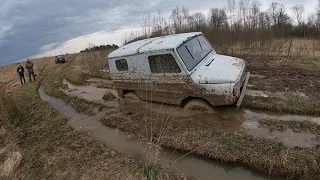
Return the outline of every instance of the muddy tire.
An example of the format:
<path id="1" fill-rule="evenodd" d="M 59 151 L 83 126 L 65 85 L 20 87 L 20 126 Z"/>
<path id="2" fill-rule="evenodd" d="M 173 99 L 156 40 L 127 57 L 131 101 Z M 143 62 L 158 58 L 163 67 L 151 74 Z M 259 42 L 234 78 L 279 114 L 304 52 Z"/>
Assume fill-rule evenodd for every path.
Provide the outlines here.
<path id="1" fill-rule="evenodd" d="M 209 103 L 204 100 L 200 99 L 194 99 L 187 102 L 187 103 L 184 107 L 184 111 L 188 111 L 189 112 L 191 111 L 195 112 L 199 112 L 214 113 L 215 112 L 213 108 Z"/>
<path id="2" fill-rule="evenodd" d="M 124 96 L 125 101 L 130 102 L 141 102 L 141 100 L 138 95 L 134 92 L 128 92 L 130 93 L 126 93 Z"/>

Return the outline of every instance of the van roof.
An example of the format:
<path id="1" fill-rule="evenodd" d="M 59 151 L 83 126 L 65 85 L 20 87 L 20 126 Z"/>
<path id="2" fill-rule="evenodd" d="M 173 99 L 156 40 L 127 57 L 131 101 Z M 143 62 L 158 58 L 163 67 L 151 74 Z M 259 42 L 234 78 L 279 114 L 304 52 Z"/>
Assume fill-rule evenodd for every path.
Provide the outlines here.
<path id="1" fill-rule="evenodd" d="M 136 41 L 125 45 L 112 52 L 108 55 L 108 58 L 112 58 L 126 56 L 135 54 L 153 51 L 164 50 L 176 48 L 186 40 L 191 37 L 202 34 L 201 32 L 194 32 L 192 33 L 184 33 L 164 36 L 152 38 Z"/>

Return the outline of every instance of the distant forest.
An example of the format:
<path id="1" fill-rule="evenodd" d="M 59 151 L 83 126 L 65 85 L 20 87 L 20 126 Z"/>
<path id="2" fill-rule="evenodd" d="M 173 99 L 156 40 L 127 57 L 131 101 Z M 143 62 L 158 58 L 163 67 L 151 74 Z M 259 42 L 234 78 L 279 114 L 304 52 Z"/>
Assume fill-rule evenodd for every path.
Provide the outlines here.
<path id="1" fill-rule="evenodd" d="M 99 45 L 101 46 L 90 45 L 84 50 L 80 51 L 80 53 L 87 52 L 92 52 L 104 50 L 116 49 L 119 48 L 118 46 L 114 44 L 110 45 L 109 44 L 107 45 Z"/>
<path id="2" fill-rule="evenodd" d="M 141 39 L 185 32 L 202 31 L 208 37 L 217 42 L 239 42 L 254 40 L 260 40 L 262 41 L 274 38 L 285 38 L 289 37 L 308 38 L 320 38 L 320 0 L 312 12 L 306 12 L 303 1 L 296 5 L 288 7 L 286 7 L 282 4 L 277 2 L 272 2 L 266 10 L 262 10 L 261 2 L 258 0 L 227 0 L 226 5 L 222 8 L 218 8 L 214 7 L 210 9 L 208 14 L 204 14 L 200 12 L 189 13 L 188 9 L 184 7 L 175 7 L 168 19 L 164 18 L 160 9 L 157 13 L 144 15 L 141 20 L 142 32 L 136 33 L 132 32 L 129 37 L 126 37 L 124 44 Z M 293 16 L 289 16 L 289 10 Z"/>

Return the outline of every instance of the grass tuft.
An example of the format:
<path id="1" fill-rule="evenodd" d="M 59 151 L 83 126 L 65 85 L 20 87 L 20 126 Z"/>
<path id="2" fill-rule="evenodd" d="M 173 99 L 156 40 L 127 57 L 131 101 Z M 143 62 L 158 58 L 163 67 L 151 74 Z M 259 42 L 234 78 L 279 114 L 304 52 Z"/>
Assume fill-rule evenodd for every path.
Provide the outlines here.
<path id="1" fill-rule="evenodd" d="M 319 134 L 320 136 L 320 126 L 319 124 L 307 121 L 292 121 L 274 120 L 260 120 L 259 123 L 263 126 L 265 126 L 271 129 L 271 130 L 284 131 L 288 129 L 292 129 L 295 132 L 309 132 L 315 134 Z"/>

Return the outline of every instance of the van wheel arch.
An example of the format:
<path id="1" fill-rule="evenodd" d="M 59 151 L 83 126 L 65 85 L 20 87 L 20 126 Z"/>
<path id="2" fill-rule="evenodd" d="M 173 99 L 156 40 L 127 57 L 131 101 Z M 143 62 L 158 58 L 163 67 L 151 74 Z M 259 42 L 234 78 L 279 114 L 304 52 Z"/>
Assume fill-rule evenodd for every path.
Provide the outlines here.
<path id="1" fill-rule="evenodd" d="M 124 99 L 130 101 L 139 102 L 143 101 L 141 99 L 135 91 L 129 90 L 123 90 L 123 97 Z"/>
<path id="2" fill-rule="evenodd" d="M 214 113 L 215 111 L 212 105 L 206 100 L 202 98 L 196 97 L 188 97 L 184 99 L 183 99 L 181 103 L 181 105 L 184 109 L 186 111 L 192 111 L 192 110 L 200 108 L 201 109 L 204 111 L 211 113 Z"/>

